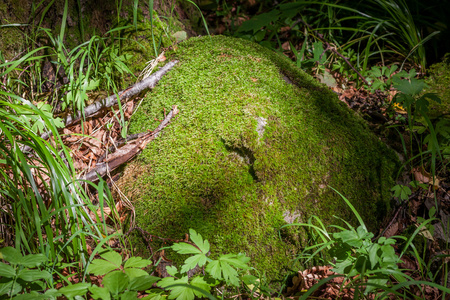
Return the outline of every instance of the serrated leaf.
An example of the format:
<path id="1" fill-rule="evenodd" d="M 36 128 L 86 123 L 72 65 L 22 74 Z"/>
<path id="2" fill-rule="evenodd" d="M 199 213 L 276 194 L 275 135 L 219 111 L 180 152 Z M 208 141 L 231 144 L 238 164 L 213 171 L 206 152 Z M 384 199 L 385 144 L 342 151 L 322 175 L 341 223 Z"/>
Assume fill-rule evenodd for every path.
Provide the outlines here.
<path id="1" fill-rule="evenodd" d="M 209 293 L 210 291 L 210 285 L 205 281 L 203 277 L 197 276 L 191 280 L 190 285 L 197 287 Z M 193 290 L 194 294 L 198 297 L 200 298 L 205 297 L 205 294 L 200 292 L 201 291 Z"/>
<path id="2" fill-rule="evenodd" d="M 15 269 L 11 266 L 4 263 L 0 262 L 0 277 L 2 277 L 13 278 L 16 274 L 16 273 Z"/>
<path id="3" fill-rule="evenodd" d="M 99 287 L 94 285 L 89 288 L 89 290 L 91 293 L 91 297 L 95 299 L 108 300 L 112 299 L 111 298 L 109 290 L 103 287 Z"/>
<path id="4" fill-rule="evenodd" d="M 147 289 L 151 288 L 154 283 L 158 282 L 161 278 L 153 276 L 151 276 L 147 274 L 146 276 L 136 277 L 131 279 L 129 284 L 128 287 L 129 290 L 139 291 L 143 291 Z"/>
<path id="5" fill-rule="evenodd" d="M 200 250 L 194 246 L 186 243 L 176 243 L 171 246 L 171 247 L 173 250 L 180 254 L 201 254 L 201 250 Z"/>
<path id="6" fill-rule="evenodd" d="M 240 285 L 239 284 L 238 275 L 237 271 L 226 262 L 221 261 L 221 267 L 223 276 L 226 283 L 229 284 L 236 286 Z"/>
<path id="7" fill-rule="evenodd" d="M 125 269 L 130 268 L 142 268 L 147 267 L 147 266 L 152 264 L 152 262 L 150 260 L 144 259 L 140 257 L 131 257 L 125 262 L 124 267 Z"/>
<path id="8" fill-rule="evenodd" d="M 107 288 L 114 295 L 118 295 L 118 294 L 126 289 L 129 283 L 129 277 L 124 273 L 120 271 L 114 271 L 112 272 L 107 274 L 103 279 L 102 283 L 106 289 Z"/>
<path id="9" fill-rule="evenodd" d="M 176 275 L 178 272 L 177 268 L 174 266 L 169 266 L 165 268 L 167 269 L 166 270 L 169 275 L 176 277 Z"/>
<path id="10" fill-rule="evenodd" d="M 25 281 L 32 281 L 41 279 L 50 280 L 51 278 L 51 274 L 48 272 L 44 270 L 35 270 L 23 269 L 19 272 L 18 277 Z"/>
<path id="11" fill-rule="evenodd" d="M 243 254 L 234 255 L 236 254 L 226 254 L 228 255 L 223 255 L 218 259 L 221 261 L 225 261 L 229 263 L 236 268 L 245 269 L 243 270 L 250 269 L 250 268 L 247 264 L 250 260 L 251 259 Z"/>
<path id="12" fill-rule="evenodd" d="M 381 71 L 379 67 L 375 67 L 375 66 L 371 68 L 371 70 L 372 74 L 376 77 L 381 77 L 382 75 Z"/>
<path id="13" fill-rule="evenodd" d="M 150 291 L 146 291 L 147 294 L 148 292 L 148 296 L 145 297 L 140 300 L 163 300 L 167 299 L 167 295 L 163 295 L 161 294 L 165 291 L 156 292 Z"/>
<path id="14" fill-rule="evenodd" d="M 139 277 L 148 275 L 149 274 L 145 271 L 141 269 L 135 268 L 129 268 L 124 270 L 125 274 L 131 279 L 137 277 Z"/>
<path id="15" fill-rule="evenodd" d="M 175 280 L 173 277 L 167 277 L 162 279 L 158 284 L 158 286 L 169 289 L 170 291 L 169 299 L 186 300 L 193 300 L 194 298 L 194 294 L 193 290 L 186 286 L 185 285 L 188 284 L 188 278 L 189 277 L 185 276 L 180 279 Z M 184 286 L 174 286 L 178 284 L 180 284 Z"/>
<path id="16" fill-rule="evenodd" d="M 209 262 L 207 266 L 206 267 L 206 271 L 214 278 L 220 280 L 224 279 L 223 278 L 221 274 L 220 262 L 218 260 L 214 260 L 210 262 Z"/>
<path id="17" fill-rule="evenodd" d="M 190 238 L 194 243 L 202 252 L 202 253 L 206 255 L 209 251 L 210 249 L 210 245 L 208 241 L 207 240 L 203 240 L 202 236 L 192 229 L 189 230 L 190 234 Z"/>
<path id="18" fill-rule="evenodd" d="M 118 266 L 115 264 L 109 261 L 101 259 L 96 259 L 89 265 L 87 271 L 92 274 L 96 276 L 100 275 L 104 275 L 120 267 L 120 265 Z"/>
<path id="19" fill-rule="evenodd" d="M 395 88 L 402 92 L 403 93 L 412 96 L 418 95 L 423 89 L 425 86 L 425 82 L 422 80 L 418 80 L 414 78 L 412 78 L 408 81 L 409 80 L 399 80 L 396 78 L 393 79 Z"/>
<path id="20" fill-rule="evenodd" d="M 122 263 L 122 256 L 118 253 L 113 251 L 109 251 L 100 255 L 102 258 L 114 264 L 118 267 L 120 267 Z"/>
<path id="21" fill-rule="evenodd" d="M 185 273 L 193 269 L 198 265 L 199 265 L 199 267 L 203 266 L 206 262 L 206 256 L 203 254 L 198 254 L 193 256 L 192 256 L 185 260 L 184 264 L 181 269 L 180 273 Z"/>
<path id="22" fill-rule="evenodd" d="M 239 284 L 238 275 L 237 270 L 233 268 L 230 264 L 235 265 L 239 265 L 237 266 L 242 267 L 245 269 L 250 268 L 240 260 L 236 258 L 236 255 L 230 254 L 228 255 L 224 255 L 219 258 L 219 260 L 215 260 L 211 262 L 207 265 L 206 270 L 213 278 L 220 280 L 224 279 L 226 283 L 236 286 Z"/>
<path id="23" fill-rule="evenodd" d="M 158 288 L 159 287 L 164 288 L 167 286 L 168 286 L 172 285 L 175 280 L 175 278 L 173 277 L 166 277 L 162 279 L 157 283 Z M 186 277 L 187 279 L 187 276 Z"/>
<path id="24" fill-rule="evenodd" d="M 76 284 L 70 285 L 59 289 L 60 294 L 61 293 L 68 298 L 73 298 L 76 296 L 83 296 L 87 293 L 88 289 L 91 285 L 87 283 L 78 283 Z"/>

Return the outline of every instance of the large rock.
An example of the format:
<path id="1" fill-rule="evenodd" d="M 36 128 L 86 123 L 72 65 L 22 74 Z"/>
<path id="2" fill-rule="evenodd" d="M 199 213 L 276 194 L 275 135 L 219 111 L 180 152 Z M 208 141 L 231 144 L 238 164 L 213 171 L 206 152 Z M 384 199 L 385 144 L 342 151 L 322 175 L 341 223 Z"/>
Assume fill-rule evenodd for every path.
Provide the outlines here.
<path id="1" fill-rule="evenodd" d="M 349 220 L 354 216 L 344 202 L 329 186 L 334 187 L 349 199 L 361 214 L 369 227 L 375 228 L 388 207 L 394 172 L 397 167 L 396 156 L 370 132 L 362 119 L 358 117 L 341 102 L 334 93 L 294 66 L 288 59 L 247 41 L 219 36 L 191 39 L 176 46 L 175 50 L 166 54 L 169 60 L 176 59 L 180 61 L 146 97 L 132 121 L 130 131 L 136 133 L 155 128 L 163 117 L 163 108 L 168 112 L 173 105 L 178 105 L 179 115 L 154 142 L 150 143 L 138 159 L 127 166 L 120 182 L 121 189 L 135 204 L 137 224 L 152 234 L 165 237 L 182 238 L 189 228 L 195 229 L 212 243 L 212 255 L 219 252 L 245 252 L 251 256 L 256 266 L 271 278 L 295 256 L 303 242 L 299 231 L 291 229 L 278 233 L 279 226 L 294 222 L 306 222 L 310 216 L 317 215 L 327 224 L 339 222 L 333 215 Z"/>

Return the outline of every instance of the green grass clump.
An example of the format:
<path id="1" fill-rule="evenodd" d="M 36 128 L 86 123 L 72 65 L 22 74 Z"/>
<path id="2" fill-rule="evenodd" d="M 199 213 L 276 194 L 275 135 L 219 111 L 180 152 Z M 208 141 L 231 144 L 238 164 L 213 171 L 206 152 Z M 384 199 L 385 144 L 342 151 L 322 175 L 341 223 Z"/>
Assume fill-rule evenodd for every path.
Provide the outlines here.
<path id="1" fill-rule="evenodd" d="M 326 186 L 330 185 L 346 194 L 363 215 L 369 228 L 374 228 L 388 206 L 389 190 L 397 161 L 395 156 L 371 134 L 361 119 L 357 118 L 333 93 L 296 68 L 287 60 L 255 44 L 243 40 L 223 37 L 205 37 L 192 39 L 179 45 L 176 51 L 166 54 L 169 60 L 178 59 L 179 63 L 144 100 L 130 127 L 131 134 L 157 127 L 165 109 L 178 105 L 180 113 L 159 138 L 147 147 L 137 162 L 132 163 L 123 180 L 122 188 L 134 200 L 138 224 L 155 235 L 178 238 L 191 227 L 206 237 L 213 245 L 215 252 L 246 252 L 272 279 L 286 263 L 286 257 L 294 257 L 302 242 L 296 230 L 282 231 L 282 240 L 278 236 L 278 228 L 288 221 L 301 220 L 315 214 L 330 223 L 334 214 L 349 219 L 352 214 Z M 258 118 L 267 122 L 262 137 L 257 132 Z"/>

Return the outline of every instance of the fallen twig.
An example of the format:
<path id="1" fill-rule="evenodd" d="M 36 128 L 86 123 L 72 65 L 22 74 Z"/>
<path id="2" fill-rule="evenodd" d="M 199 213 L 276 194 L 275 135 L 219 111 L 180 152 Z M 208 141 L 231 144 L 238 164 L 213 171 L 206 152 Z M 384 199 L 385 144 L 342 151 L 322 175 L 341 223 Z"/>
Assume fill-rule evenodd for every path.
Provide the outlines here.
<path id="1" fill-rule="evenodd" d="M 109 156 L 108 159 L 103 162 L 96 165 L 97 166 L 79 179 L 86 180 L 94 182 L 98 180 L 98 176 L 103 177 L 109 172 L 113 171 L 121 165 L 127 162 L 133 158 L 146 147 L 147 144 L 158 136 L 162 129 L 168 125 L 173 117 L 179 112 L 175 104 L 170 112 L 154 131 L 147 134 L 136 140 L 135 140 L 120 148 L 114 153 Z"/>
<path id="2" fill-rule="evenodd" d="M 150 76 L 139 82 L 133 85 L 125 90 L 118 93 L 121 101 L 128 99 L 133 96 L 140 93 L 146 89 L 150 89 L 156 86 L 156 85 L 161 79 L 178 61 L 171 61 L 159 70 Z M 116 94 L 103 99 L 90 105 L 84 109 L 84 117 L 88 117 L 94 114 L 102 109 L 110 107 L 118 103 Z M 65 119 L 65 125 L 67 126 L 81 120 L 82 114 L 80 111 L 74 118 L 69 114 Z"/>
<path id="3" fill-rule="evenodd" d="M 152 75 L 124 90 L 119 92 L 118 94 L 121 101 L 128 99 L 140 93 L 145 90 L 154 88 L 161 79 L 178 61 L 175 60 L 168 63 L 163 67 Z M 111 107 L 118 104 L 117 95 L 113 95 L 101 100 L 96 102 L 91 105 L 87 106 L 84 110 L 84 118 L 91 116 L 103 109 Z M 71 115 L 65 116 L 64 123 L 66 127 L 75 123 L 81 119 L 83 114 L 79 111 L 73 118 Z M 41 138 L 46 140 L 54 133 L 50 132 L 46 132 L 41 135 Z M 31 150 L 31 148 L 25 145 L 22 150 L 23 152 L 27 152 Z"/>

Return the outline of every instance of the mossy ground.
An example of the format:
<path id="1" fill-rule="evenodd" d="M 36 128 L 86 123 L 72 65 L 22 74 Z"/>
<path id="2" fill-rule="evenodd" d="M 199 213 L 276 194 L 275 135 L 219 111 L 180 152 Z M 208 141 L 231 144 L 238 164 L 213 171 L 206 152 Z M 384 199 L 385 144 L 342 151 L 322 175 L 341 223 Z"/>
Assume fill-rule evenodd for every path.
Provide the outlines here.
<path id="1" fill-rule="evenodd" d="M 450 113 L 450 52 L 446 57 L 443 62 L 432 65 L 429 69 L 429 75 L 426 80 L 426 82 L 429 86 L 426 92 L 436 93 L 440 98 L 442 102 L 439 104 L 434 102 L 430 103 L 430 112 L 432 116 L 437 116 Z"/>
<path id="2" fill-rule="evenodd" d="M 350 221 L 352 214 L 342 199 L 327 186 L 335 187 L 352 202 L 371 228 L 375 228 L 379 219 L 386 211 L 393 174 L 397 167 L 396 156 L 372 135 L 361 119 L 355 116 L 332 92 L 292 65 L 287 59 L 248 41 L 218 36 L 191 39 L 178 45 L 177 49 L 167 54 L 168 60 L 176 59 L 180 61 L 146 97 L 132 120 L 130 134 L 155 129 L 163 117 L 163 110 L 169 111 L 173 105 L 178 105 L 180 113 L 156 140 L 149 144 L 140 157 L 126 168 L 120 185 L 122 190 L 134 202 L 138 225 L 153 234 L 165 237 L 180 238 L 192 227 L 212 243 L 212 253 L 231 252 L 245 252 L 251 256 L 256 267 L 274 279 L 303 246 L 297 230 L 282 231 L 281 240 L 277 230 L 288 221 L 306 222 L 309 216 L 317 215 L 328 224 L 335 221 L 333 214 Z M 258 119 L 266 121 L 262 137 L 257 131 Z"/>

